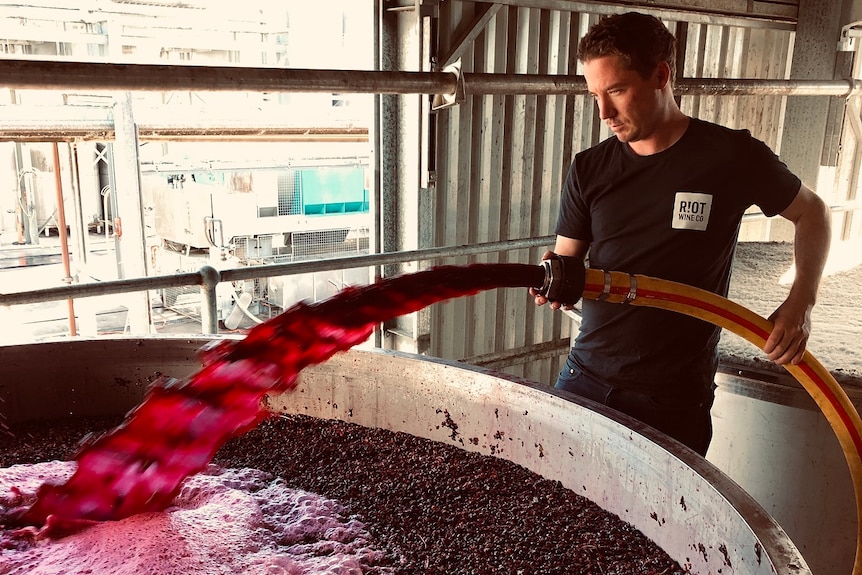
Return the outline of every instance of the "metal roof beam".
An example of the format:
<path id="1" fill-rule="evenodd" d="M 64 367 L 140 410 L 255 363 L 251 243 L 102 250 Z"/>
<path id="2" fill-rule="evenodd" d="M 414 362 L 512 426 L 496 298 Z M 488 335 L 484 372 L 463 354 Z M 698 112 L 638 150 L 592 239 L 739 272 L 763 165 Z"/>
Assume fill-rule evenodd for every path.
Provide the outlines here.
<path id="1" fill-rule="evenodd" d="M 439 55 L 438 68 L 442 70 L 458 61 L 465 50 L 471 46 L 476 39 L 484 30 L 493 17 L 502 9 L 503 4 L 494 2 L 496 3 L 484 3 L 472 22 L 467 25 L 459 37 L 453 42 L 448 54 Z"/>
<path id="2" fill-rule="evenodd" d="M 497 4 L 523 7 L 605 15 L 618 13 L 629 10 L 646 12 L 667 20 L 716 25 L 787 30 L 795 30 L 798 12 L 798 2 L 792 1 L 706 0 L 666 0 L 648 3 L 631 1 L 601 2 L 586 2 L 570 0 L 495 0 Z"/>

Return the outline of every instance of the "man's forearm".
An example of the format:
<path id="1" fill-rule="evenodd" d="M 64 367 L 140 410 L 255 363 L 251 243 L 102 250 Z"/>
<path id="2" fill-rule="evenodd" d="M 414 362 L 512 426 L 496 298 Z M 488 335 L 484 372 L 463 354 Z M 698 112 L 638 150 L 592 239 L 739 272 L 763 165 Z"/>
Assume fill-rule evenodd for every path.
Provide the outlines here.
<path id="1" fill-rule="evenodd" d="M 817 197 L 795 223 L 794 251 L 795 269 L 795 275 L 788 298 L 808 302 L 808 306 L 813 306 L 816 301 L 817 293 L 828 256 L 831 239 L 831 215 L 827 205 Z"/>

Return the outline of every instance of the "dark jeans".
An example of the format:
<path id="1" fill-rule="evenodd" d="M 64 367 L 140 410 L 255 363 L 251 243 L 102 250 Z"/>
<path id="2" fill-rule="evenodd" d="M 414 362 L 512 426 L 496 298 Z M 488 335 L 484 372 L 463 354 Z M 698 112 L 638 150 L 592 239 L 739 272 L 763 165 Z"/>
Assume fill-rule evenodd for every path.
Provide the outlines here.
<path id="1" fill-rule="evenodd" d="M 569 358 L 555 385 L 555 389 L 562 389 L 597 402 L 626 414 L 666 434 L 687 446 L 701 455 L 705 456 L 712 437 L 712 427 L 710 411 L 713 403 L 713 396 L 711 390 L 706 397 L 695 399 L 657 396 L 612 386 L 592 379 L 576 368 Z"/>

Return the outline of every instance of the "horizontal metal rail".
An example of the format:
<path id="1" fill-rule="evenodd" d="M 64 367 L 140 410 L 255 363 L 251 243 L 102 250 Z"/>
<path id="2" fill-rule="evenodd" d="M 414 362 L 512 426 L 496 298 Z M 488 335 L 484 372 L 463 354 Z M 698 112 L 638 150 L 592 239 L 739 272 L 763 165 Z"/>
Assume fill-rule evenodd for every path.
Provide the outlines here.
<path id="1" fill-rule="evenodd" d="M 0 293 L 0 306 L 7 306 L 55 301 L 67 299 L 128 293 L 170 287 L 201 286 L 204 299 L 202 317 L 203 333 L 217 333 L 216 304 L 216 285 L 222 281 L 235 281 L 314 272 L 432 260 L 552 246 L 556 236 L 538 237 L 458 246 L 454 246 L 300 262 L 233 268 L 218 270 L 211 266 L 203 266 L 200 271 L 166 275 L 59 286 L 22 292 Z"/>
<path id="2" fill-rule="evenodd" d="M 680 78 L 674 82 L 674 92 L 679 95 L 692 96 L 698 95 L 717 96 L 722 95 L 831 96 L 848 97 L 862 92 L 862 85 L 859 81 L 849 80 L 758 79 L 753 78 Z M 465 94 L 501 95 L 510 94 L 535 95 L 564 95 L 588 93 L 586 81 L 582 75 L 547 75 L 464 73 L 463 90 Z"/>
<path id="3" fill-rule="evenodd" d="M 554 358 L 566 355 L 571 348 L 571 338 L 567 337 L 548 342 L 526 345 L 515 349 L 503 350 L 481 355 L 460 359 L 461 362 L 491 369 L 499 369 L 523 364 L 541 359 Z"/>
<path id="4" fill-rule="evenodd" d="M 781 96 L 830 96 L 849 97 L 862 93 L 862 84 L 857 80 L 760 79 L 750 78 L 729 79 L 715 78 L 684 78 L 677 80 L 674 84 L 674 92 L 679 95 L 732 95 L 736 96 L 749 95 L 766 96 L 770 95 Z"/>
<path id="5" fill-rule="evenodd" d="M 90 63 L 69 61 L 0 59 L 0 85 L 15 89 L 92 90 L 103 91 L 233 91 L 370 93 L 377 94 L 551 95 L 586 94 L 586 84 L 583 76 L 569 75 L 463 73 L 445 72 L 347 70 L 225 66 L 190 66 L 151 64 Z M 684 78 L 677 81 L 675 86 L 678 93 L 685 95 L 804 95 L 849 96 L 860 92 L 860 82 L 852 80 L 806 80 L 707 78 Z"/>
<path id="6" fill-rule="evenodd" d="M 241 120 L 231 123 L 214 119 L 209 122 L 160 123 L 147 121 L 135 121 L 139 141 L 168 141 L 173 142 L 188 141 L 235 142 L 250 141 L 353 143 L 365 143 L 369 141 L 368 128 L 351 126 L 327 128 L 306 128 L 282 125 L 272 122 L 265 123 L 257 119 L 245 121 Z M 8 110 L 11 119 L 0 111 L 0 141 L 39 142 L 113 141 L 117 138 L 113 119 L 98 120 L 94 119 L 61 119 L 55 120 L 33 119 L 21 116 L 30 110 Z M 77 112 L 74 107 L 68 106 L 70 113 Z"/>
<path id="7" fill-rule="evenodd" d="M 144 91 L 319 92 L 392 94 L 429 94 L 454 92 L 457 84 L 456 75 L 446 72 L 289 69 L 266 67 L 215 66 L 193 66 L 150 64 L 125 64 L 43 60 L 39 59 L 29 60 L 0 59 L 0 85 L 20 89 L 100 90 L 109 91 Z"/>

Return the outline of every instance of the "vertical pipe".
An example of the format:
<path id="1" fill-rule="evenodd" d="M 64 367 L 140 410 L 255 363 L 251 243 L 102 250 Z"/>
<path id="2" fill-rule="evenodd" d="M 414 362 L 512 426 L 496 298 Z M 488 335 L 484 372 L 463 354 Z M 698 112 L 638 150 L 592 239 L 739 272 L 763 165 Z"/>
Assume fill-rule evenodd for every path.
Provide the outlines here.
<path id="1" fill-rule="evenodd" d="M 72 189 L 74 201 L 74 206 L 75 224 L 73 228 L 74 234 L 74 243 L 76 252 L 76 275 L 88 262 L 87 238 L 88 232 L 88 226 L 83 214 L 83 201 L 81 191 L 81 183 L 78 159 L 78 142 L 73 142 L 67 145 L 68 153 L 68 159 L 70 168 Z"/>
<path id="2" fill-rule="evenodd" d="M 63 281 L 70 284 L 72 280 L 69 252 L 68 240 L 66 228 L 65 209 L 62 190 L 62 183 L 58 143 L 54 142 L 52 147 L 56 187 L 58 222 L 58 233 L 60 238 L 62 259 L 65 274 Z M 74 306 L 74 301 L 72 297 L 67 298 L 70 336 L 77 336 Z"/>
<path id="3" fill-rule="evenodd" d="M 114 193 L 115 222 L 119 223 L 114 230 L 117 248 L 118 267 L 122 272 L 121 277 L 147 277 L 147 263 L 146 234 L 143 220 L 144 212 L 141 188 L 139 146 L 131 92 L 115 94 L 113 108 L 116 141 L 112 147 L 112 154 L 114 179 L 112 189 Z M 153 333 L 152 311 L 148 291 L 129 295 L 124 303 L 128 310 L 127 321 L 131 333 Z"/>
<path id="4" fill-rule="evenodd" d="M 29 149 L 24 148 L 25 144 L 16 141 L 15 148 L 18 182 L 18 199 L 17 204 L 20 224 L 18 238 L 18 244 L 39 245 L 39 234 L 35 200 L 36 186 L 33 180 L 34 173 Z"/>
<path id="5" fill-rule="evenodd" d="M 373 94 L 373 117 L 372 124 L 369 128 L 369 141 L 372 145 L 372 158 L 371 163 L 373 171 L 371 200 L 372 224 L 372 231 L 370 235 L 370 253 L 375 254 L 381 253 L 382 215 L 382 167 L 381 163 L 382 133 L 381 127 L 382 117 L 382 98 L 380 94 Z M 382 67 L 382 22 L 384 10 L 383 0 L 374 0 L 373 41 L 373 63 L 375 71 L 380 71 Z M 383 348 L 383 335 L 380 325 L 374 327 L 373 337 L 374 347 Z M 382 276 L 382 266 L 378 265 L 373 268 L 373 281 L 378 281 Z"/>

